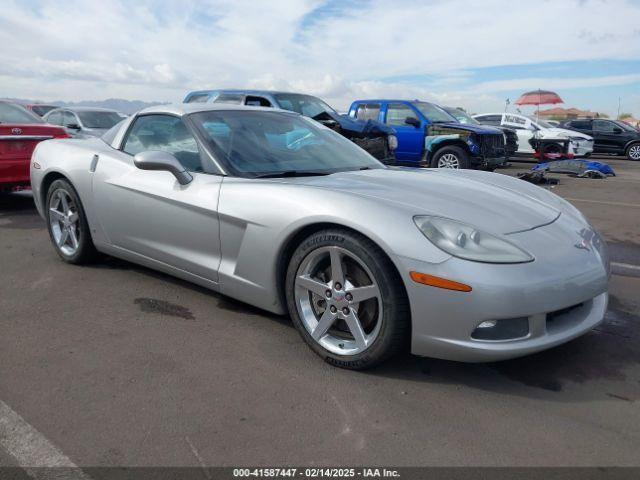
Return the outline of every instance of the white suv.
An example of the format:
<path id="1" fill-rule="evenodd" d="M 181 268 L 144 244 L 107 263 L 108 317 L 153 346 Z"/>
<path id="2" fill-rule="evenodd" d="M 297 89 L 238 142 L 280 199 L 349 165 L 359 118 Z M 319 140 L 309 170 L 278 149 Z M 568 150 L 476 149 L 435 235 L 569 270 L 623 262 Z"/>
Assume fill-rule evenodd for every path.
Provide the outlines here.
<path id="1" fill-rule="evenodd" d="M 534 151 L 529 141 L 533 137 L 544 139 L 557 139 L 562 140 L 571 139 L 569 153 L 573 153 L 577 157 L 585 157 L 590 155 L 593 151 L 593 137 L 571 130 L 556 127 L 542 120 L 527 116 L 515 113 L 485 113 L 483 114 L 474 115 L 474 118 L 483 124 L 507 127 L 514 129 L 518 136 L 518 149 L 517 153 L 524 154 L 532 154 Z"/>

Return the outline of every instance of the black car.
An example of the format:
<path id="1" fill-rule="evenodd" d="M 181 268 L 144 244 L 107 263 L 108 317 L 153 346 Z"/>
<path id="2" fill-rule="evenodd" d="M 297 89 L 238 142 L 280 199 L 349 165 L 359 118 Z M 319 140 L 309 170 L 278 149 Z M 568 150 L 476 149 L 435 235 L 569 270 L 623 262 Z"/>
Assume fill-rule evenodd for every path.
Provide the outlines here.
<path id="1" fill-rule="evenodd" d="M 605 119 L 576 119 L 565 122 L 561 127 L 573 130 L 592 136 L 594 139 L 594 153 L 608 153 L 621 155 L 625 155 L 631 160 L 640 160 L 640 131 L 621 121 Z"/>
<path id="2" fill-rule="evenodd" d="M 500 130 L 503 132 L 505 139 L 505 159 L 508 160 L 511 156 L 515 155 L 518 149 L 518 137 L 515 130 L 507 127 L 497 126 L 492 124 L 491 126 Z M 466 112 L 460 108 L 450 107 L 441 107 L 458 120 L 458 122 L 465 124 L 470 124 L 481 125 L 481 123 Z"/>

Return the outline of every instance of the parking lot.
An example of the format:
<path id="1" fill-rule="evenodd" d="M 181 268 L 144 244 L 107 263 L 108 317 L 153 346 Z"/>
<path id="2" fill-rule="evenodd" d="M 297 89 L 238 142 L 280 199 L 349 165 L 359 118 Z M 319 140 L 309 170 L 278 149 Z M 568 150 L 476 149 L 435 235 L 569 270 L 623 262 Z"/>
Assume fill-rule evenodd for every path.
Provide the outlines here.
<path id="1" fill-rule="evenodd" d="M 28 193 L 0 196 L 0 313 L 3 322 L 0 337 L 0 407 L 5 404 L 60 453 L 79 466 L 140 465 L 404 465 L 545 465 L 640 465 L 640 164 L 623 160 L 606 159 L 619 175 L 605 180 L 571 178 L 563 174 L 553 191 L 575 204 L 603 234 L 609 244 L 613 265 L 610 306 L 605 323 L 585 336 L 553 350 L 520 359 L 492 364 L 463 364 L 406 355 L 372 371 L 361 373 L 336 369 L 324 363 L 304 344 L 288 318 L 274 316 L 157 272 L 112 258 L 87 268 L 64 264 L 51 247 L 45 225 L 37 214 Z M 514 175 L 532 165 L 516 162 L 499 173 Z M 39 442 L 30 442 L 31 455 L 41 455 Z M 4 448 L 10 450 L 19 439 L 5 439 Z M 0 446 L 0 465 L 10 460 Z"/>

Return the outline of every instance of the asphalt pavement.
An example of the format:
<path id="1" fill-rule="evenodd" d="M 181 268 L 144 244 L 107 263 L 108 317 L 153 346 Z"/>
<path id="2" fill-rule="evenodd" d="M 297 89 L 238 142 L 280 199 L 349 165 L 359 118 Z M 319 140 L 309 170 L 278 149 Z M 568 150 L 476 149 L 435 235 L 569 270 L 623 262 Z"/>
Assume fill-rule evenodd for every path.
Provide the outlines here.
<path id="1" fill-rule="evenodd" d="M 28 193 L 0 196 L 0 465 L 23 464 L 25 459 L 42 459 L 81 466 L 332 465 L 614 466 L 640 463 L 640 164 L 619 160 L 609 161 L 619 175 L 605 180 L 580 179 L 559 175 L 560 183 L 552 189 L 578 206 L 607 239 L 615 267 L 611 282 L 611 300 L 605 323 L 587 335 L 555 349 L 513 361 L 471 365 L 405 355 L 369 372 L 344 371 L 325 364 L 306 347 L 288 318 L 275 316 L 160 273 L 112 258 L 84 268 L 64 264 L 51 247 L 44 223 L 38 216 Z M 514 175 L 531 166 L 515 163 L 499 172 Z"/>

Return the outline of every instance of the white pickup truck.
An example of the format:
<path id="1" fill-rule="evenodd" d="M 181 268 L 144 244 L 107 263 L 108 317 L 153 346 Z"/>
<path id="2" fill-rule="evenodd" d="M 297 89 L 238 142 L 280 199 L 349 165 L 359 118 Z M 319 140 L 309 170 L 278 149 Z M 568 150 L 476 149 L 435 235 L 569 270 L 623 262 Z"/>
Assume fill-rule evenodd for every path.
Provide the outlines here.
<path id="1" fill-rule="evenodd" d="M 568 153 L 572 153 L 575 157 L 589 157 L 593 151 L 594 142 L 592 137 L 582 133 L 571 130 L 555 127 L 542 120 L 516 113 L 484 113 L 473 116 L 477 121 L 483 124 L 507 127 L 514 129 L 518 136 L 518 154 L 532 154 L 534 150 L 529 140 L 534 137 L 541 139 L 547 139 L 570 140 L 569 149 Z"/>

